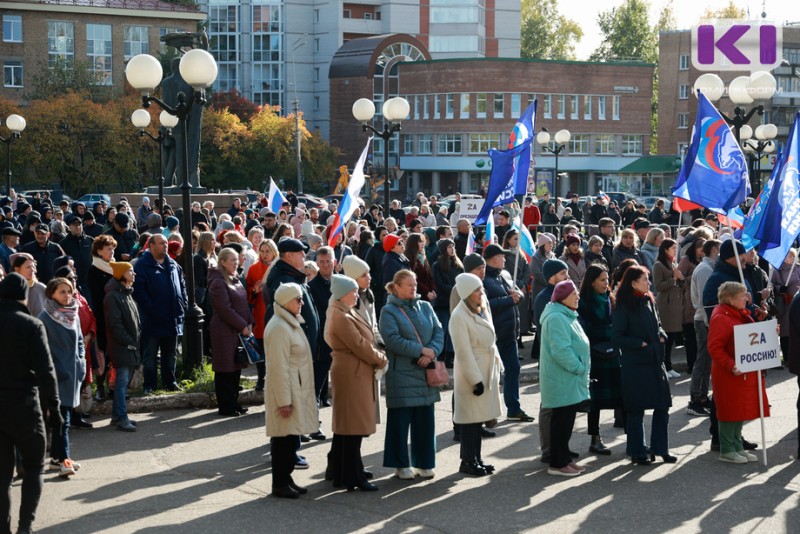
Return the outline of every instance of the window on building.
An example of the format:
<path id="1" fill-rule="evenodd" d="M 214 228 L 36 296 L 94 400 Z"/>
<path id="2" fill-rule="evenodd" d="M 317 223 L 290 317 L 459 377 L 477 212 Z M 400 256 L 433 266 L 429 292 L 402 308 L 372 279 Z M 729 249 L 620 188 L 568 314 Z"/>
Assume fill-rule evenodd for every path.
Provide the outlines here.
<path id="1" fill-rule="evenodd" d="M 642 151 L 643 143 L 641 135 L 622 135 L 622 155 L 641 155 Z"/>
<path id="2" fill-rule="evenodd" d="M 314 23 L 319 23 L 320 21 L 320 10 L 318 9 L 314 9 L 313 16 Z"/>
<path id="3" fill-rule="evenodd" d="M 86 43 L 87 56 L 92 67 L 99 85 L 112 85 L 112 54 L 111 25 L 99 24 L 86 24 L 87 45 Z"/>
<path id="4" fill-rule="evenodd" d="M 414 95 L 412 102 L 413 110 L 413 116 L 414 120 L 418 120 L 420 117 L 420 113 L 419 96 Z"/>
<path id="5" fill-rule="evenodd" d="M 566 101 L 566 96 L 562 94 L 563 95 L 558 95 L 557 100 L 557 119 L 565 119 Z"/>
<path id="6" fill-rule="evenodd" d="M 571 155 L 589 155 L 589 134 L 572 134 L 568 146 L 569 151 Z"/>
<path id="7" fill-rule="evenodd" d="M 22 42 L 22 17 L 18 15 L 3 15 L 3 42 Z"/>
<path id="8" fill-rule="evenodd" d="M 373 16 L 374 15 L 370 12 L 365 12 L 363 18 L 366 20 L 372 20 Z"/>
<path id="9" fill-rule="evenodd" d="M 315 82 L 319 82 L 320 80 L 320 68 L 316 67 L 313 70 L 313 79 Z"/>
<path id="10" fill-rule="evenodd" d="M 620 98 L 619 96 L 615 96 L 613 98 L 612 120 L 620 120 Z"/>
<path id="11" fill-rule="evenodd" d="M 422 98 L 423 112 L 423 119 L 428 119 L 429 117 L 429 100 L 428 95 L 422 95 L 421 98 Z"/>
<path id="12" fill-rule="evenodd" d="M 679 70 L 688 70 L 689 68 L 689 55 L 687 54 L 683 54 L 679 56 Z"/>
<path id="13" fill-rule="evenodd" d="M 552 118 L 552 95 L 544 95 L 543 100 L 542 108 L 543 110 L 543 114 L 544 118 Z"/>
<path id="14" fill-rule="evenodd" d="M 454 94 L 446 94 L 445 97 L 446 101 L 445 112 L 445 119 L 452 119 L 454 115 Z"/>
<path id="15" fill-rule="evenodd" d="M 315 38 L 314 41 L 314 51 L 316 52 L 320 52 L 320 40 L 319 38 Z"/>
<path id="16" fill-rule="evenodd" d="M 527 95 L 527 104 L 528 106 L 532 104 L 536 99 L 536 95 L 531 93 Z"/>
<path id="17" fill-rule="evenodd" d="M 579 99 L 577 95 L 570 95 L 570 118 L 573 120 L 578 120 L 579 116 Z"/>
<path id="18" fill-rule="evenodd" d="M 469 193 L 474 193 L 478 192 L 481 186 L 482 179 L 482 175 L 479 173 L 470 173 L 469 188 Z"/>
<path id="19" fill-rule="evenodd" d="M 606 97 L 601 95 L 598 99 L 598 120 L 606 120 Z"/>
<path id="20" fill-rule="evenodd" d="M 4 87 L 23 87 L 23 67 L 21 61 L 9 60 L 4 60 Z"/>
<path id="21" fill-rule="evenodd" d="M 314 96 L 314 110 L 316 111 L 320 110 L 320 107 L 321 101 L 319 96 Z"/>
<path id="22" fill-rule="evenodd" d="M 613 155 L 616 153 L 615 146 L 615 136 L 612 134 L 600 134 L 596 136 L 596 151 L 598 155 Z"/>
<path id="23" fill-rule="evenodd" d="M 377 10 L 374 12 L 374 16 L 375 20 L 381 20 L 381 12 L 380 10 Z M 396 181 L 392 184 L 395 185 L 396 185 L 397 181 Z"/>
<path id="24" fill-rule="evenodd" d="M 351 10 L 349 9 L 343 9 L 343 18 L 348 19 L 352 17 Z"/>
<path id="25" fill-rule="evenodd" d="M 500 144 L 500 135 L 498 134 L 474 133 L 469 135 L 469 154 L 477 154 L 486 155 L 490 148 L 499 148 Z"/>
<path id="26" fill-rule="evenodd" d="M 462 93 L 460 96 L 460 119 L 469 119 L 470 113 L 470 97 L 469 93 Z"/>
<path id="27" fill-rule="evenodd" d="M 678 116 L 678 128 L 683 129 L 687 129 L 689 125 L 689 114 L 687 113 L 679 113 Z"/>
<path id="28" fill-rule="evenodd" d="M 430 7 L 430 24 L 477 24 L 479 21 L 479 7 L 475 6 L 470 6 L 461 5 L 450 7 Z M 467 4 L 470 2 L 463 2 L 459 1 L 458 4 Z"/>
<path id="29" fill-rule="evenodd" d="M 214 85 L 214 89 L 222 92 L 240 88 L 238 67 L 239 63 L 241 46 L 240 41 L 242 35 L 240 21 L 240 7 L 236 5 L 208 5 L 209 29 L 211 46 L 209 51 L 213 54 L 217 61 L 219 70 L 217 79 Z M 270 41 L 267 32 L 271 30 L 269 6 L 253 6 L 253 59 L 258 58 L 259 67 L 268 67 L 263 63 L 270 59 Z M 253 86 L 254 99 L 270 99 L 264 95 L 256 97 L 257 90 L 262 88 Z M 273 84 L 270 79 L 267 83 Z"/>
<path id="30" fill-rule="evenodd" d="M 429 155 L 433 153 L 433 134 L 423 134 L 419 136 L 418 143 L 418 154 L 423 155 Z"/>
<path id="31" fill-rule="evenodd" d="M 434 114 L 433 118 L 435 119 L 439 119 L 441 115 L 440 112 L 440 96 L 439 94 L 435 94 L 433 95 L 434 105 Z"/>
<path id="32" fill-rule="evenodd" d="M 476 118 L 486 118 L 487 108 L 487 93 L 476 93 Z"/>
<path id="33" fill-rule="evenodd" d="M 592 120 L 592 97 L 589 95 L 584 95 L 584 120 Z"/>
<path id="34" fill-rule="evenodd" d="M 792 65 L 796 65 L 800 64 L 800 48 L 791 48 L 785 47 L 787 48 L 783 48 L 783 53 L 782 57 L 788 61 Z"/>
<path id="35" fill-rule="evenodd" d="M 462 154 L 462 138 L 461 134 L 439 134 L 438 141 L 438 154 Z"/>
<path id="36" fill-rule="evenodd" d="M 438 36 L 433 35 L 429 37 L 430 45 L 429 49 L 431 53 L 444 52 L 478 52 L 480 47 L 480 37 L 476 35 Z"/>
<path id="37" fill-rule="evenodd" d="M 124 37 L 123 44 L 124 52 L 124 57 L 126 61 L 132 57 L 141 54 L 149 54 L 149 27 L 145 26 L 126 26 L 124 29 Z"/>
<path id="38" fill-rule="evenodd" d="M 688 99 L 689 95 L 689 85 L 687 84 L 680 84 L 679 87 L 679 99 Z"/>
<path id="39" fill-rule="evenodd" d="M 521 95 L 516 93 L 511 95 L 511 114 L 512 118 L 518 118 L 521 113 Z"/>
<path id="40" fill-rule="evenodd" d="M 60 61 L 71 66 L 74 62 L 74 24 L 70 22 L 48 21 L 48 62 L 49 66 L 53 66 Z"/>
<path id="41" fill-rule="evenodd" d="M 403 135 L 403 152 L 405 155 L 409 155 L 413 154 L 413 135 Z"/>
<path id="42" fill-rule="evenodd" d="M 504 95 L 501 93 L 494 93 L 494 118 L 504 118 Z"/>

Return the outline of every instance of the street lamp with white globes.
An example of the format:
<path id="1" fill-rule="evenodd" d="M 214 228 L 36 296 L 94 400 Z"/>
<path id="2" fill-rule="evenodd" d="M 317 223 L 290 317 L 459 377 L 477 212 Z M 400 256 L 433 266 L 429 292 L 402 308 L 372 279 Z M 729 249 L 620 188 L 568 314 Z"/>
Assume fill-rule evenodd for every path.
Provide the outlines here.
<path id="1" fill-rule="evenodd" d="M 776 139 L 778 131 L 774 124 L 762 124 L 757 127 L 754 133 L 756 139 L 753 139 L 753 132 L 751 128 L 746 125 L 742 127 L 740 134 L 742 138 L 742 147 L 744 152 L 750 156 L 753 179 L 751 179 L 754 191 L 759 191 L 761 184 L 761 159 L 764 154 L 772 154 L 776 149 L 775 137 Z"/>
<path id="2" fill-rule="evenodd" d="M 196 304 L 193 259 L 191 215 L 191 192 L 188 143 L 188 123 L 193 106 L 206 104 L 205 89 L 211 86 L 217 78 L 218 66 L 212 55 L 203 49 L 191 49 L 180 58 L 179 69 L 181 78 L 194 90 L 189 96 L 182 91 L 177 94 L 177 105 L 171 106 L 151 94 L 162 81 L 163 71 L 161 64 L 155 57 L 145 54 L 136 55 L 128 62 L 125 72 L 127 80 L 133 88 L 141 92 L 143 108 L 148 108 L 153 101 L 165 111 L 160 117 L 162 125 L 166 127 L 165 118 L 169 124 L 168 116 L 175 118 L 180 125 L 183 136 L 181 149 L 184 163 L 181 188 L 182 192 L 183 220 L 180 226 L 184 242 L 183 255 L 183 266 L 186 282 L 188 306 L 185 315 L 183 336 L 186 343 L 184 362 L 188 368 L 198 368 L 202 363 L 202 334 L 203 312 Z M 144 117 L 140 113 L 135 126 L 142 128 Z"/>
<path id="3" fill-rule="evenodd" d="M 401 97 L 394 97 L 385 101 L 382 107 L 382 115 L 384 120 L 383 131 L 376 129 L 369 123 L 375 115 L 375 104 L 367 98 L 362 98 L 356 101 L 352 107 L 353 116 L 361 123 L 363 132 L 371 131 L 380 138 L 384 140 L 384 167 L 385 171 L 384 190 L 384 216 L 388 218 L 390 207 L 390 187 L 391 183 L 389 177 L 389 141 L 393 134 L 401 130 L 401 123 L 409 114 L 410 106 L 407 100 Z"/>
<path id="4" fill-rule="evenodd" d="M 0 137 L 0 141 L 7 145 L 7 180 L 6 195 L 9 195 L 11 191 L 11 178 L 12 174 L 11 167 L 11 144 L 13 140 L 20 138 L 21 132 L 26 128 L 26 121 L 22 116 L 15 114 L 7 116 L 6 123 L 6 127 L 10 130 L 10 134 L 7 138 Z"/>
<path id="5" fill-rule="evenodd" d="M 750 134 L 746 137 L 741 134 L 749 132 L 744 129 L 754 114 L 764 115 L 764 104 L 755 104 L 756 101 L 766 101 L 771 99 L 775 93 L 777 85 L 774 77 L 768 71 L 757 71 L 748 76 L 739 76 L 730 82 L 727 89 L 727 97 L 735 104 L 734 115 L 730 117 L 721 111 L 719 112 L 732 129 L 738 143 L 752 136 L 752 130 L 749 130 Z M 712 102 L 719 100 L 726 92 L 724 83 L 720 77 L 713 73 L 706 73 L 698 77 L 694 85 L 695 97 L 701 92 Z M 757 195 L 760 188 L 760 183 L 754 183 L 752 188 L 753 194 Z M 745 107 L 754 104 L 748 111 Z"/>
<path id="6" fill-rule="evenodd" d="M 159 145 L 159 180 L 158 201 L 157 206 L 160 214 L 163 213 L 164 199 L 164 149 L 163 145 L 166 139 L 170 138 L 172 129 L 178 125 L 179 121 L 177 117 L 168 113 L 166 110 L 162 110 L 159 116 L 160 127 L 157 136 L 153 135 L 145 129 L 150 124 L 151 120 L 150 113 L 146 110 L 141 108 L 134 111 L 131 117 L 131 121 L 134 126 L 140 129 L 140 136 L 149 138 Z"/>
<path id="7" fill-rule="evenodd" d="M 547 129 L 543 127 L 536 137 L 536 142 L 545 150 L 555 155 L 555 171 L 553 187 L 554 189 L 554 198 L 558 198 L 558 161 L 559 155 L 565 148 L 571 137 L 571 133 L 566 129 L 559 130 L 553 137 L 555 143 L 555 147 L 550 147 L 551 136 Z"/>

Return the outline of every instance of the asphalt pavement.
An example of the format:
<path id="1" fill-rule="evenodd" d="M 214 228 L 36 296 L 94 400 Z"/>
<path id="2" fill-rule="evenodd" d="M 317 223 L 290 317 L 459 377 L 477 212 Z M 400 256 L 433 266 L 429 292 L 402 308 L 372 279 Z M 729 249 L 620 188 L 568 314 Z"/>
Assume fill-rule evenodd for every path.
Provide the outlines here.
<path id="1" fill-rule="evenodd" d="M 140 427 L 136 434 L 116 431 L 106 416 L 94 416 L 95 429 L 72 431 L 72 455 L 83 467 L 68 481 L 48 472 L 35 526 L 37 532 L 57 533 L 134 532 L 184 533 L 379 532 L 393 533 L 576 532 L 652 533 L 657 532 L 799 532 L 800 463 L 795 458 L 797 447 L 797 377 L 782 369 L 768 372 L 768 391 L 773 415 L 765 421 L 769 467 L 753 463 L 741 465 L 723 464 L 709 450 L 708 419 L 686 415 L 689 381 L 686 375 L 672 381 L 673 403 L 670 419 L 670 450 L 680 458 L 676 464 L 633 465 L 625 456 L 625 435 L 613 427 L 613 413 L 602 412 L 601 429 L 612 456 L 596 456 L 588 452 L 585 415 L 578 415 L 571 443 L 587 472 L 573 479 L 548 476 L 538 451 L 538 424 L 500 420 L 495 438 L 483 440 L 483 459 L 497 467 L 495 475 L 474 479 L 458 473 L 460 445 L 452 440 L 451 392 L 445 391 L 436 407 L 437 463 L 435 479 L 406 481 L 393 477 L 393 470 L 382 467 L 383 427 L 364 441 L 362 451 L 366 468 L 374 472 L 379 492 L 361 493 L 334 489 L 323 477 L 330 443 L 331 408 L 321 410 L 322 427 L 329 440 L 304 444 L 301 453 L 307 457 L 311 468 L 294 473 L 295 482 L 309 487 L 309 494 L 293 501 L 269 497 L 271 478 L 263 406 L 253 405 L 246 416 L 225 419 L 208 409 L 154 411 L 135 415 Z M 521 392 L 523 410 L 538 417 L 539 402 L 538 383 L 526 383 Z M 743 435 L 751 441 L 761 441 L 759 421 L 746 423 Z M 12 487 L 14 516 L 19 503 L 19 480 Z M 535 372 L 535 365 L 526 360 L 525 373 Z"/>

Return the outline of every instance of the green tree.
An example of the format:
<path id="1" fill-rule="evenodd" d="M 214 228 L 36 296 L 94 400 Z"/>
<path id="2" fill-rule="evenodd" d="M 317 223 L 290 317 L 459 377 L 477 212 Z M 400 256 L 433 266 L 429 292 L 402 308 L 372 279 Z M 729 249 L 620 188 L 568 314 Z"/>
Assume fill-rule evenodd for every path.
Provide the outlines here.
<path id="1" fill-rule="evenodd" d="M 601 44 L 592 54 L 590 59 L 594 61 L 613 60 L 639 60 L 656 64 L 658 56 L 658 36 L 656 28 L 650 24 L 648 16 L 648 3 L 644 0 L 625 0 L 622 5 L 599 14 L 597 21 L 604 39 Z"/>
<path id="2" fill-rule="evenodd" d="M 36 72 L 31 81 L 31 92 L 25 95 L 26 100 L 43 100 L 57 97 L 69 92 L 75 92 L 87 94 L 94 102 L 104 102 L 109 100 L 111 96 L 111 86 L 98 85 L 98 77 L 94 71 L 90 62 L 86 60 L 76 59 L 69 62 L 60 59 L 51 65 L 45 60 L 38 62 Z"/>
<path id="3" fill-rule="evenodd" d="M 248 158 L 246 151 L 250 144 L 251 135 L 246 125 L 234 114 L 225 109 L 220 110 L 206 109 L 203 115 L 201 138 L 200 162 L 201 168 L 201 184 L 207 187 L 218 189 L 239 188 L 253 183 L 254 168 L 248 164 Z"/>
<path id="4" fill-rule="evenodd" d="M 522 0 L 521 7 L 521 48 L 520 53 L 523 58 L 553 59 L 562 60 L 574 59 L 575 55 L 574 51 L 577 44 L 583 36 L 583 32 L 579 25 L 574 21 L 565 17 L 558 12 L 557 0 Z"/>
<path id="5" fill-rule="evenodd" d="M 715 11 L 708 7 L 707 6 L 702 18 L 711 19 L 747 19 L 747 11 L 744 9 L 739 7 L 731 0 L 729 0 L 728 5 Z"/>

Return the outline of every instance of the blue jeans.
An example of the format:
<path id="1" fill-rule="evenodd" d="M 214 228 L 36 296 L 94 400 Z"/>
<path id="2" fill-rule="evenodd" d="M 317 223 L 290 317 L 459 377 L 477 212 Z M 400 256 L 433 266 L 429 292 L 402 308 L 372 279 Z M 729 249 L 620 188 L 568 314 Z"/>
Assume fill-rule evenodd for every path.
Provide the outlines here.
<path id="1" fill-rule="evenodd" d="M 71 420 L 72 407 L 62 405 L 58 406 L 64 421 L 60 428 L 52 428 L 51 457 L 60 462 L 66 459 L 71 458 L 70 453 L 69 435 Z"/>
<path id="2" fill-rule="evenodd" d="M 127 419 L 126 400 L 127 391 L 131 376 L 135 369 L 134 367 L 120 367 L 115 368 L 116 374 L 116 378 L 114 386 L 114 396 L 112 408 L 112 419 L 123 423 Z"/>
<path id="3" fill-rule="evenodd" d="M 144 390 L 153 390 L 157 389 L 157 374 L 156 363 L 158 356 L 159 348 L 161 355 L 161 371 L 162 387 L 169 388 L 176 383 L 175 371 L 176 365 L 177 336 L 155 337 L 143 334 L 141 335 L 144 383 L 143 386 Z"/>
<path id="4" fill-rule="evenodd" d="M 644 411 L 626 411 L 627 418 L 626 427 L 627 439 L 626 454 L 633 458 L 638 458 L 646 456 L 646 452 L 647 446 L 644 435 Z M 656 455 L 663 455 L 668 453 L 668 429 L 669 413 L 667 409 L 654 409 L 653 412 L 650 445 L 650 451 Z"/>
<path id="5" fill-rule="evenodd" d="M 503 391 L 504 401 L 507 408 L 508 415 L 511 416 L 518 414 L 521 410 L 519 399 L 519 384 L 520 366 L 518 354 L 517 341 L 514 339 L 509 341 L 497 341 L 497 348 L 505 368 L 503 382 Z"/>

